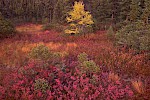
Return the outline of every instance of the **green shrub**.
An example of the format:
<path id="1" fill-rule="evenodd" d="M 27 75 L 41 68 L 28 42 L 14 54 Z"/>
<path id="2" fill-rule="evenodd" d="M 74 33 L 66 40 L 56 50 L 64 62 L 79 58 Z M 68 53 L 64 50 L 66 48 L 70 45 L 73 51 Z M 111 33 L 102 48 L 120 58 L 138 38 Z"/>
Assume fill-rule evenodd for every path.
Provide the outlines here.
<path id="1" fill-rule="evenodd" d="M 80 54 L 77 56 L 79 62 L 82 63 L 85 61 L 88 61 L 88 55 L 84 52 Z"/>
<path id="2" fill-rule="evenodd" d="M 55 52 L 55 54 L 54 52 L 52 56 L 53 60 L 53 64 L 56 65 L 54 64 L 59 64 L 63 61 L 61 60 L 62 58 L 62 54 L 59 52 Z"/>
<path id="3" fill-rule="evenodd" d="M 25 67 L 21 67 L 18 69 L 18 73 L 22 74 L 23 75 L 30 75 L 28 76 L 32 77 L 38 73 L 33 69 L 25 69 Z"/>
<path id="4" fill-rule="evenodd" d="M 113 40 L 114 38 L 114 31 L 112 26 L 111 25 L 107 31 L 107 35 L 108 39 Z"/>
<path id="5" fill-rule="evenodd" d="M 12 23 L 8 20 L 4 19 L 0 14 L 0 38 L 8 37 L 14 34 L 15 32 L 15 28 Z"/>
<path id="6" fill-rule="evenodd" d="M 88 57 L 88 55 L 84 52 L 80 54 L 77 56 L 79 63 L 79 67 L 80 65 L 79 69 L 80 67 L 83 73 L 86 73 L 90 75 L 93 73 L 96 73 L 100 71 L 100 67 L 97 65 L 96 64 L 93 60 L 89 60 Z"/>
<path id="7" fill-rule="evenodd" d="M 52 55 L 50 51 L 48 50 L 50 49 L 42 44 L 41 44 L 32 49 L 30 53 L 29 54 L 30 58 L 42 60 L 48 60 L 51 56 Z"/>
<path id="8" fill-rule="evenodd" d="M 128 46 L 128 47 L 133 49 L 137 51 L 137 52 L 145 50 L 147 51 L 148 50 L 149 52 L 150 48 L 149 46 L 150 42 L 150 25 L 145 25 L 144 22 L 138 21 L 139 22 L 134 22 L 129 24 L 125 26 L 120 30 L 116 33 L 116 43 L 119 45 L 124 45 Z"/>
<path id="9" fill-rule="evenodd" d="M 46 90 L 48 90 L 50 88 L 47 80 L 43 79 L 39 79 L 35 80 L 34 86 L 34 90 L 40 90 L 42 92 L 46 92 Z"/>
<path id="10" fill-rule="evenodd" d="M 100 71 L 100 67 L 97 65 L 96 64 L 93 60 L 88 60 L 90 61 L 85 61 L 81 64 L 82 70 L 87 72 L 88 73 L 96 73 Z"/>
<path id="11" fill-rule="evenodd" d="M 150 34 L 147 34 L 143 36 L 144 37 L 139 38 L 140 46 L 140 50 L 144 50 L 149 51 L 150 49 Z M 150 33 L 150 32 L 149 31 L 149 33 Z"/>
<path id="12" fill-rule="evenodd" d="M 131 23 L 128 21 L 122 21 L 124 22 L 120 22 L 115 25 L 115 29 L 118 30 L 119 30 L 123 27 Z"/>

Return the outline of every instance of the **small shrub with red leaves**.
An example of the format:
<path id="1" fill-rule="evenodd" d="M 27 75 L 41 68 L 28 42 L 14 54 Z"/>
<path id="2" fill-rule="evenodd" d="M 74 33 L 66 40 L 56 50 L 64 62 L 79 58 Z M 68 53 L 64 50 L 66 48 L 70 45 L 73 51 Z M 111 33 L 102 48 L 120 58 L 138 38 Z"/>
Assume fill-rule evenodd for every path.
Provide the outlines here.
<path id="1" fill-rule="evenodd" d="M 74 65 L 70 62 L 70 66 L 66 66 L 64 69 L 57 67 L 49 65 L 50 66 L 45 68 L 41 67 L 37 67 L 36 63 L 33 62 L 28 64 L 28 65 L 13 71 L 12 72 L 7 74 L 0 85 L 0 99 L 15 99 L 20 100 L 18 99 L 25 100 L 23 99 L 32 100 L 38 99 L 41 100 L 71 100 L 103 100 L 101 99 L 109 100 L 113 100 L 128 99 L 132 97 L 133 93 L 131 89 L 127 83 L 121 80 L 115 81 L 110 80 L 109 78 L 109 74 L 105 72 L 97 73 L 93 73 L 92 76 L 88 76 L 86 73 L 82 73 L 79 69 L 78 67 L 69 67 Z"/>

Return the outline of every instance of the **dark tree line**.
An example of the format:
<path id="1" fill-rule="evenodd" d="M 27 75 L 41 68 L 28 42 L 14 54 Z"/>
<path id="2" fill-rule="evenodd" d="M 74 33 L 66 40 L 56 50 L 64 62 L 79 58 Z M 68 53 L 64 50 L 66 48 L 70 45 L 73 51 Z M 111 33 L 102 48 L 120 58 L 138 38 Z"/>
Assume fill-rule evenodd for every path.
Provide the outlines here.
<path id="1" fill-rule="evenodd" d="M 61 22 L 61 23 L 65 22 L 65 17 L 67 16 L 67 12 L 71 9 L 74 2 L 75 1 L 83 1 L 85 5 L 85 9 L 89 11 L 90 11 L 93 16 L 94 19 L 99 23 L 111 23 L 115 24 L 126 20 L 134 21 L 140 19 L 144 20 L 146 24 L 147 22 L 148 24 L 148 19 L 150 15 L 150 0 L 0 0 L 0 11 L 5 18 L 14 19 L 25 21 L 36 21 L 55 22 Z"/>

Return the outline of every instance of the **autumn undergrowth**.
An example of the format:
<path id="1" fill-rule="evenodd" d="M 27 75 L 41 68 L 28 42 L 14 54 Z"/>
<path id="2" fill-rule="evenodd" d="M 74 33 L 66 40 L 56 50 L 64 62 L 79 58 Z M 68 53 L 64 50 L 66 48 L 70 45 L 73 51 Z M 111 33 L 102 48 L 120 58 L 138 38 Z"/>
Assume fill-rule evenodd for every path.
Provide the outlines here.
<path id="1" fill-rule="evenodd" d="M 60 35 L 61 33 L 49 30 L 50 31 L 44 31 L 40 30 L 40 25 L 37 29 L 29 25 L 27 31 L 25 31 L 23 35 L 12 37 L 14 38 L 5 39 L 0 42 L 0 61 L 0 99 L 18 99 L 25 100 L 23 99 L 32 100 L 38 99 L 43 100 L 64 99 L 71 100 L 69 99 L 80 100 L 94 100 L 110 100 L 133 99 L 137 100 L 137 98 L 145 99 L 149 98 L 150 89 L 148 84 L 150 84 L 149 61 L 147 57 L 147 53 L 143 53 L 137 54 L 131 49 L 126 50 L 126 47 L 121 48 L 117 48 L 113 46 L 112 39 L 111 41 L 107 38 L 107 34 L 103 31 L 99 31 L 95 33 L 78 36 L 65 36 Z M 27 26 L 19 26 L 18 30 L 23 30 Z M 29 28 L 32 27 L 32 30 Z"/>
<path id="2" fill-rule="evenodd" d="M 46 63 L 44 62 L 39 67 L 36 62 L 32 60 L 33 61 L 29 61 L 27 65 L 13 70 L 11 73 L 7 73 L 1 82 L 0 91 L 0 98 L 3 99 L 27 99 L 31 100 L 38 99 L 44 100 L 59 99 L 90 99 L 88 100 L 95 99 L 113 99 L 113 100 L 125 98 L 128 99 L 134 96 L 134 94 L 130 86 L 130 84 L 121 80 L 111 80 L 109 77 L 109 73 L 101 71 L 100 70 L 100 66 L 95 66 L 94 62 L 90 60 L 85 61 L 81 62 L 77 60 L 78 61 L 71 61 L 71 62 L 67 64 L 64 63 L 59 65 L 60 66 L 56 65 L 55 66 L 47 62 L 48 63 L 45 67 L 41 67 Z M 95 71 L 90 70 L 91 68 Z"/>

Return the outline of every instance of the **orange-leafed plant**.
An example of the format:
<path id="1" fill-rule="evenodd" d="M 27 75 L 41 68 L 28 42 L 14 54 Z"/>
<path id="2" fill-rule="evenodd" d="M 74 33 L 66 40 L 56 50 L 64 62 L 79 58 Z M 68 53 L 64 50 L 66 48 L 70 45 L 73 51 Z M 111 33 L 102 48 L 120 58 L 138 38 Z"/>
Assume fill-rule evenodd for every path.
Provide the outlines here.
<path id="1" fill-rule="evenodd" d="M 142 81 L 141 80 L 137 80 L 135 81 L 131 81 L 132 85 L 137 92 L 141 94 L 145 93 L 144 92 L 144 85 Z"/>
<path id="2" fill-rule="evenodd" d="M 118 76 L 119 75 L 111 72 L 109 74 L 109 79 L 113 81 L 119 81 L 120 79 L 120 77 Z"/>

